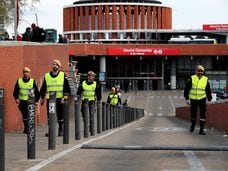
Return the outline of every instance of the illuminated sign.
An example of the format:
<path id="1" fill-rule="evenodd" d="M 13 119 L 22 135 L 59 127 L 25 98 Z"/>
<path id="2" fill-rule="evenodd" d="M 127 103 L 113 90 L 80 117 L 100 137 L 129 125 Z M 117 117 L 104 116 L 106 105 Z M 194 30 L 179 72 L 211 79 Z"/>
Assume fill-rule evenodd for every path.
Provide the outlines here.
<path id="1" fill-rule="evenodd" d="M 204 24 L 203 26 L 203 30 L 228 30 L 228 24 Z"/>
<path id="2" fill-rule="evenodd" d="M 127 56 L 159 56 L 180 55 L 179 54 L 179 49 L 177 48 L 108 48 L 108 50 L 107 54 L 110 55 Z"/>

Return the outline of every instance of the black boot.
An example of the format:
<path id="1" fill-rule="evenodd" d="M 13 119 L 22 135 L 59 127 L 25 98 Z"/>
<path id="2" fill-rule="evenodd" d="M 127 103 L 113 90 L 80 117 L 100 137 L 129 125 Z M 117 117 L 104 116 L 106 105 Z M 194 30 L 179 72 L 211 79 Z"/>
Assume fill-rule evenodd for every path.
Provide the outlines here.
<path id="1" fill-rule="evenodd" d="M 59 122 L 58 136 L 63 136 L 63 128 L 62 127 L 63 123 L 61 122 Z"/>
<path id="2" fill-rule="evenodd" d="M 202 135 L 206 135 L 205 131 L 204 130 L 205 121 L 200 121 L 200 127 L 199 134 Z"/>
<path id="3" fill-rule="evenodd" d="M 59 129 L 58 132 L 58 136 L 63 136 L 63 132 L 62 129 Z"/>
<path id="4" fill-rule="evenodd" d="M 196 120 L 191 119 L 193 120 L 191 120 L 192 123 L 190 128 L 190 132 L 194 132 L 195 124 L 196 124 Z"/>

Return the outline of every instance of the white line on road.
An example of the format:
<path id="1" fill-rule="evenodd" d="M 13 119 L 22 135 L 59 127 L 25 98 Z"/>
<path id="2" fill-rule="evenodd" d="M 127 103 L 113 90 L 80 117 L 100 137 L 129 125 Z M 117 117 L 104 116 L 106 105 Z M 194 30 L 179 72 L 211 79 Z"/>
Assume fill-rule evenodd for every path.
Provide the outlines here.
<path id="1" fill-rule="evenodd" d="M 147 113 L 144 115 L 147 115 L 149 111 L 148 110 L 148 106 L 150 97 L 150 93 L 148 93 L 148 96 L 146 105 L 146 109 L 145 113 Z"/>
<path id="2" fill-rule="evenodd" d="M 108 136 L 112 134 L 128 127 L 136 123 L 137 122 L 133 122 L 125 126 L 120 128 L 107 133 L 107 134 L 101 136 L 96 138 L 91 139 L 82 143 L 69 148 L 61 152 L 56 154 L 57 155 L 52 156 L 45 160 L 37 164 L 32 167 L 29 168 L 25 171 L 36 171 L 44 167 L 50 163 L 62 157 L 79 148 L 84 145 L 92 142 L 103 138 Z"/>
<path id="3" fill-rule="evenodd" d="M 172 114 L 175 115 L 176 111 L 175 112 L 175 107 L 172 100 L 171 99 L 170 97 L 169 99 L 174 113 Z"/>
<path id="4" fill-rule="evenodd" d="M 199 160 L 196 155 L 195 155 L 193 151 L 184 151 L 184 154 L 187 159 L 187 161 L 190 166 L 190 171 L 197 171 L 195 170 L 200 171 L 205 171 L 205 169 L 203 165 Z"/>

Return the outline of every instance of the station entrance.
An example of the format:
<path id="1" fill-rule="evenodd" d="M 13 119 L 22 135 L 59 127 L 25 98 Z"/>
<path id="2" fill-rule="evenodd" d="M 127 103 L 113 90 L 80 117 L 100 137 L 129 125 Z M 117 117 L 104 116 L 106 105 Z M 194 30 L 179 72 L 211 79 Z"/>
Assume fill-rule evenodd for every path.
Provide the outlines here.
<path id="1" fill-rule="evenodd" d="M 106 89 L 111 89 L 112 86 L 120 86 L 121 89 L 126 91 L 133 90 L 158 90 L 163 89 L 164 79 L 164 66 L 163 57 L 150 57 L 142 56 L 144 57 L 139 56 L 129 57 L 108 56 L 106 59 L 106 74 L 105 85 Z M 78 70 L 79 73 L 87 73 L 90 69 L 97 73 L 99 73 L 100 57 L 92 56 L 90 57 L 76 57 Z"/>

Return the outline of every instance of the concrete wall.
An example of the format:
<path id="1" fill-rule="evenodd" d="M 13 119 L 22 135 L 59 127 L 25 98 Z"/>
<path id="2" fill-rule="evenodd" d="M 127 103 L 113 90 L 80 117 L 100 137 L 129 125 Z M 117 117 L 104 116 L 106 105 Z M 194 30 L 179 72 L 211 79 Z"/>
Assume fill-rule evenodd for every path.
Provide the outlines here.
<path id="1" fill-rule="evenodd" d="M 31 77 L 35 78 L 37 82 L 39 87 L 41 86 L 43 79 L 44 73 L 50 71 L 52 67 L 52 63 L 53 59 L 58 59 L 62 62 L 63 70 L 68 70 L 68 46 L 59 44 L 58 45 L 54 44 L 25 43 L 21 42 L 4 42 L 4 45 L 1 41 L 0 48 L 0 88 L 4 88 L 5 96 L 4 100 L 5 114 L 5 132 L 20 131 L 23 127 L 21 114 L 18 109 L 13 97 L 13 90 L 17 79 L 22 76 L 22 69 L 25 65 L 31 68 Z M 36 109 L 37 119 L 37 124 L 46 123 L 47 119 L 46 110 L 46 105 L 42 106 L 38 105 Z"/>
<path id="2" fill-rule="evenodd" d="M 218 103 L 212 104 L 207 106 L 206 119 L 206 126 L 210 128 L 214 128 L 223 131 L 228 132 L 228 101 L 227 101 L 223 103 Z M 187 107 L 180 107 L 176 108 L 176 116 L 185 120 L 189 120 L 190 122 L 190 108 L 189 106 Z M 198 116 L 197 114 L 198 118 L 197 120 L 199 124 L 199 113 Z"/>

